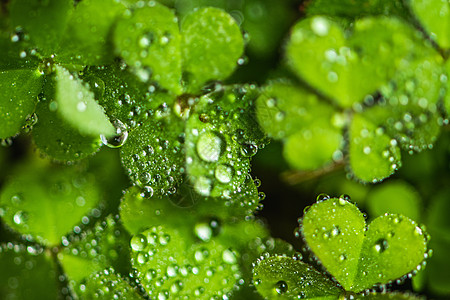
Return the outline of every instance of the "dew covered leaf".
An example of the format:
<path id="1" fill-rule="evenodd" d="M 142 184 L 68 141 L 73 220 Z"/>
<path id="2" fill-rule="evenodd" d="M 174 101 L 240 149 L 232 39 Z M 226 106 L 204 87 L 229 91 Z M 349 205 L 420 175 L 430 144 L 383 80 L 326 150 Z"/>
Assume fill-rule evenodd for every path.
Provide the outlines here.
<path id="1" fill-rule="evenodd" d="M 0 31 L 0 52 L 3 55 L 0 55 L 0 68 L 2 71 L 9 70 L 26 68 L 29 69 L 34 69 L 39 65 L 39 61 L 34 55 L 33 56 L 28 48 L 30 48 L 29 41 L 25 39 L 26 35 L 19 31 L 19 32 L 12 34 L 6 32 Z"/>
<path id="2" fill-rule="evenodd" d="M 63 244 L 67 244 L 58 255 L 58 259 L 66 274 L 73 291 L 78 294 L 83 294 L 82 285 L 93 273 L 97 273 L 110 266 L 120 273 L 125 274 L 129 273 L 130 267 L 129 244 L 130 236 L 117 218 L 110 215 L 103 220 L 98 221 L 93 227 L 78 233 L 70 235 L 64 240 Z M 83 217 L 82 222 L 83 226 L 88 225 L 92 218 Z"/>
<path id="3" fill-rule="evenodd" d="M 207 8 L 201 8 L 185 16 L 181 23 L 183 66 L 183 71 L 186 72 L 184 80 L 187 80 L 188 92 L 193 92 L 197 91 L 207 82 L 211 80 L 222 80 L 229 76 L 237 66 L 237 61 L 243 53 L 244 47 L 244 43 L 242 34 L 235 20 L 223 10 L 216 8 L 209 7 Z"/>
<path id="4" fill-rule="evenodd" d="M 27 117 L 31 115 L 34 112 L 38 97 L 37 97 L 42 88 L 43 80 L 43 76 L 36 70 L 30 70 L 25 69 L 21 70 L 0 71 L 0 88 L 2 92 L 0 96 L 0 138 L 5 138 L 13 136 L 19 132 L 23 125 L 25 125 Z"/>
<path id="5" fill-rule="evenodd" d="M 175 100 L 175 97 L 169 95 L 158 91 L 156 85 L 150 85 L 141 81 L 131 73 L 129 68 L 123 68 L 118 64 L 98 67 L 90 67 L 83 71 L 82 80 L 89 84 L 90 88 L 94 93 L 95 98 L 104 109 L 108 117 L 112 120 L 120 121 L 128 129 L 134 128 L 138 123 L 148 118 L 153 116 L 154 111 L 158 109 L 162 104 L 169 105 Z"/>
<path id="6" fill-rule="evenodd" d="M 40 152 L 53 159 L 60 161 L 75 161 L 86 157 L 98 151 L 101 145 L 100 137 L 84 136 L 78 130 L 74 128 L 55 111 L 55 83 L 53 78 L 47 78 L 43 89 L 44 91 L 43 96 L 37 105 L 36 110 L 38 121 L 33 127 L 32 133 L 33 139 Z"/>
<path id="7" fill-rule="evenodd" d="M 382 185 L 373 187 L 373 189 L 368 193 L 366 204 L 369 212 L 373 217 L 388 213 L 401 214 L 410 218 L 413 220 L 420 220 L 421 210 L 421 200 L 420 196 L 413 186 L 412 186 L 405 181 L 390 181 Z"/>
<path id="8" fill-rule="evenodd" d="M 155 81 L 162 87 L 178 95 L 182 93 L 181 80 L 181 38 L 178 25 L 178 19 L 172 10 L 158 3 L 153 2 L 151 6 L 144 6 L 135 8 L 132 13 L 123 17 L 117 24 L 114 31 L 114 43 L 120 56 L 131 66 L 134 73 L 144 82 L 151 82 Z"/>
<path id="9" fill-rule="evenodd" d="M 349 131 L 349 156 L 351 172 L 360 180 L 364 182 L 377 182 L 391 175 L 401 164 L 400 157 L 400 151 L 396 140 L 392 139 L 385 133 L 384 129 L 376 125 L 367 119 L 364 114 L 355 114 L 352 119 Z"/>
<path id="10" fill-rule="evenodd" d="M 359 292 L 372 287 L 376 284 L 385 284 L 414 271 L 424 260 L 427 256 L 427 234 L 413 221 L 401 215 L 391 214 L 385 214 L 375 219 L 366 227 L 364 216 L 356 206 L 342 198 L 337 199 L 333 198 L 313 204 L 305 214 L 301 222 L 301 230 L 303 237 L 312 251 L 331 275 L 348 291 Z"/>
<path id="11" fill-rule="evenodd" d="M 207 94 L 201 97 L 195 107 L 195 111 L 190 116 L 186 123 L 185 136 L 186 170 L 189 178 L 196 192 L 203 196 L 230 198 L 232 192 L 242 185 L 250 169 L 250 158 L 256 154 L 260 142 L 264 141 L 264 136 L 259 129 L 253 113 L 253 102 L 258 94 L 254 86 L 235 86 Z"/>
<path id="12" fill-rule="evenodd" d="M 342 290 L 334 283 L 311 266 L 291 257 L 281 256 L 273 256 L 259 260 L 253 270 L 253 281 L 259 293 L 267 299 L 320 299 L 327 300 L 338 299 Z"/>
<path id="13" fill-rule="evenodd" d="M 132 265 L 137 271 L 142 284 L 150 297 L 180 298 L 187 296 L 192 299 L 209 298 L 230 293 L 234 288 L 241 276 L 238 264 L 238 253 L 214 240 L 206 242 L 192 244 L 176 229 L 170 229 L 160 226 L 151 228 L 132 237 L 130 243 L 132 251 Z"/>
<path id="14" fill-rule="evenodd" d="M 2 270 L 0 273 L 0 298 L 5 299 L 57 299 L 59 295 L 56 266 L 52 259 L 51 255 L 47 252 L 43 252 L 41 248 L 39 249 L 33 246 L 16 245 L 9 243 L 0 245 L 0 263 Z"/>
<path id="15" fill-rule="evenodd" d="M 144 121 L 137 127 L 129 131 L 127 141 L 121 148 L 121 154 L 122 162 L 126 170 L 132 181 L 144 188 L 148 186 L 149 194 L 157 197 L 174 194 L 178 185 L 181 183 L 184 171 L 184 162 L 185 158 L 184 153 L 183 142 L 184 122 L 173 113 L 171 109 L 166 106 L 162 106 L 155 114 L 155 116 Z"/>
<path id="16" fill-rule="evenodd" d="M 111 136 L 115 134 L 115 129 L 106 116 L 102 107 L 95 101 L 94 94 L 79 78 L 71 74 L 65 69 L 56 65 L 55 88 L 55 101 L 57 113 L 74 128 L 78 129 L 81 134 L 91 136 L 96 136 L 102 134 L 106 136 Z"/>
<path id="17" fill-rule="evenodd" d="M 38 47 L 40 52 L 45 55 L 49 55 L 54 54 L 54 50 L 56 47 L 62 36 L 73 7 L 73 1 L 69 0 L 49 0 L 45 1 L 37 0 L 13 0 L 11 2 L 10 11 L 11 21 L 14 28 L 20 27 L 24 29 L 25 33 L 29 35 L 30 40 Z"/>
<path id="18" fill-rule="evenodd" d="M 0 197 L 0 202 L 3 209 L 3 221 L 21 234 L 29 234 L 36 240 L 48 246 L 56 246 L 60 244 L 62 236 L 72 231 L 73 227 L 82 221 L 82 217 L 87 215 L 91 209 L 95 207 L 101 198 L 94 179 L 91 175 L 81 172 L 74 167 L 69 168 L 47 165 L 43 162 L 36 163 L 21 167 L 17 170 L 3 188 Z"/>
<path id="19" fill-rule="evenodd" d="M 380 91 L 385 98 L 385 102 L 380 109 L 387 112 L 383 114 L 378 114 L 371 118 L 373 122 L 384 127 L 389 135 L 397 139 L 404 150 L 418 152 L 425 149 L 431 148 L 439 136 L 442 120 L 439 115 L 438 108 L 439 104 L 438 102 L 441 98 L 446 78 L 442 66 L 442 59 L 438 54 L 428 47 L 424 47 L 422 56 L 409 62 L 407 67 L 395 76 L 393 82 Z"/>
<path id="20" fill-rule="evenodd" d="M 120 1 L 110 0 L 84 0 L 77 4 L 67 23 L 67 27 L 64 32 L 57 55 L 55 60 L 63 63 L 73 63 L 83 65 L 98 65 L 112 62 L 115 53 L 112 51 L 113 43 L 111 38 L 113 26 L 125 10 L 125 6 Z"/>
<path id="21" fill-rule="evenodd" d="M 325 95 L 336 101 L 340 106 L 350 107 L 355 103 L 363 101 L 366 96 L 372 94 L 393 76 L 398 66 L 414 45 L 412 30 L 396 19 L 390 18 L 364 18 L 355 22 L 354 29 L 351 35 L 343 30 L 339 24 L 323 16 L 318 16 L 302 20 L 294 26 L 287 48 L 287 60 L 296 74 Z"/>
<path id="22" fill-rule="evenodd" d="M 84 291 L 79 295 L 80 299 L 101 299 L 105 300 L 116 299 L 120 299 L 139 300 L 143 299 L 138 292 L 137 288 L 132 286 L 118 274 L 115 270 L 111 268 L 107 268 L 102 271 L 95 274 L 91 275 L 87 281 L 86 280 Z"/>
<path id="23" fill-rule="evenodd" d="M 450 7 L 449 3 L 445 1 L 435 0 L 409 0 L 408 2 L 413 12 L 419 20 L 431 38 L 433 40 L 437 42 L 441 47 L 446 49 L 450 48 L 450 40 L 449 36 L 450 24 Z"/>

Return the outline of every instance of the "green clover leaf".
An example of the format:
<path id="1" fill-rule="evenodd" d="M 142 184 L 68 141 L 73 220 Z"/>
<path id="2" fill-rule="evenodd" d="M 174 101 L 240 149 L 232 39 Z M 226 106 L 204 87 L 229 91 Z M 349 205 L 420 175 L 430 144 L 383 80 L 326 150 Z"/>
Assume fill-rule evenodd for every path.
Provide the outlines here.
<path id="1" fill-rule="evenodd" d="M 373 93 L 390 79 L 394 74 L 403 57 L 407 55 L 411 48 L 413 36 L 411 29 L 401 22 L 393 18 L 366 18 L 356 21 L 352 33 L 344 31 L 340 25 L 328 18 L 321 16 L 317 16 L 300 21 L 294 26 L 287 48 L 287 58 L 295 73 L 301 78 L 325 95 L 333 99 L 342 107 L 350 107 L 355 103 L 364 101 L 364 97 Z M 370 79 L 366 78 L 369 72 Z"/>
<path id="2" fill-rule="evenodd" d="M 307 210 L 301 222 L 301 233 L 308 246 L 324 267 L 342 286 L 346 291 L 360 292 L 377 284 L 384 284 L 403 276 L 415 270 L 423 261 L 427 254 L 427 234 L 414 221 L 401 215 L 391 214 L 386 214 L 374 219 L 367 227 L 363 215 L 357 207 L 343 198 L 332 198 L 314 204 Z"/>

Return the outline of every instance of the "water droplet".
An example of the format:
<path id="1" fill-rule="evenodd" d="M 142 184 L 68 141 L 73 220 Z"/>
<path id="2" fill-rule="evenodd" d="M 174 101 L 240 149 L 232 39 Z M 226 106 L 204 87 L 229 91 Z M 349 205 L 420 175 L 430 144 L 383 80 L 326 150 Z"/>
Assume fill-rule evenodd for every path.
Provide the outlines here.
<path id="1" fill-rule="evenodd" d="M 168 265 L 166 272 L 168 277 L 173 277 L 177 276 L 178 272 L 178 267 L 179 269 L 178 265 L 174 264 L 173 264 L 169 266 Z"/>
<path id="2" fill-rule="evenodd" d="M 170 290 L 171 292 L 177 294 L 175 293 L 179 293 L 182 289 L 183 287 L 183 283 L 180 280 L 177 280 L 171 285 Z"/>
<path id="3" fill-rule="evenodd" d="M 194 254 L 194 257 L 197 262 L 201 262 L 202 261 L 208 257 L 209 257 L 209 252 L 206 248 L 202 248 L 197 250 L 196 250 Z"/>
<path id="4" fill-rule="evenodd" d="M 379 253 L 383 253 L 389 246 L 388 241 L 384 239 L 378 239 L 374 246 L 375 251 Z"/>
<path id="5" fill-rule="evenodd" d="M 140 182 L 145 184 L 149 182 L 150 182 L 151 178 L 151 174 L 147 172 L 143 172 L 143 174 L 142 172 L 139 178 Z"/>
<path id="6" fill-rule="evenodd" d="M 13 219 L 14 223 L 18 225 L 24 225 L 28 220 L 28 213 L 25 212 L 21 210 L 19 210 L 14 214 Z"/>
<path id="7" fill-rule="evenodd" d="M 23 200 L 23 196 L 20 194 L 17 194 L 13 195 L 10 199 L 12 204 L 16 205 L 21 204 Z"/>
<path id="8" fill-rule="evenodd" d="M 311 24 L 311 28 L 314 33 L 319 36 L 324 36 L 328 34 L 330 25 L 328 21 L 328 20 L 323 17 L 316 17 L 312 20 Z"/>
<path id="9" fill-rule="evenodd" d="M 147 239 L 141 234 L 139 234 L 132 237 L 130 243 L 131 248 L 135 251 L 142 251 L 147 245 Z"/>
<path id="10" fill-rule="evenodd" d="M 153 269 L 149 269 L 145 274 L 145 278 L 149 281 L 150 281 L 156 278 L 157 272 Z"/>
<path id="11" fill-rule="evenodd" d="M 212 187 L 212 183 L 211 180 L 203 176 L 201 176 L 195 181 L 194 186 L 195 191 L 204 196 L 209 196 L 211 192 Z"/>
<path id="12" fill-rule="evenodd" d="M 210 240 L 213 234 L 213 231 L 209 224 L 205 223 L 198 223 L 197 225 L 196 223 L 194 230 L 197 237 L 201 240 L 206 242 Z"/>
<path id="13" fill-rule="evenodd" d="M 149 33 L 145 33 L 139 40 L 139 46 L 142 48 L 147 48 L 151 45 L 154 40 L 154 33 L 152 32 L 147 32 Z"/>
<path id="14" fill-rule="evenodd" d="M 341 254 L 339 257 L 339 261 L 343 262 L 344 261 L 348 258 L 347 257 L 345 254 Z"/>
<path id="15" fill-rule="evenodd" d="M 241 154 L 245 157 L 250 157 L 254 156 L 257 152 L 258 150 L 258 146 L 254 144 L 249 143 L 245 143 L 241 145 Z"/>
<path id="16" fill-rule="evenodd" d="M 339 197 L 338 203 L 341 205 L 346 205 L 348 201 L 352 200 L 351 199 L 349 195 L 343 194 Z"/>
<path id="17" fill-rule="evenodd" d="M 319 203 L 319 201 L 324 201 L 330 199 L 330 196 L 328 194 L 322 193 L 318 195 L 316 199 Z"/>
<path id="18" fill-rule="evenodd" d="M 341 232 L 340 228 L 338 227 L 340 226 L 334 226 L 330 232 L 331 236 L 334 237 L 338 236 Z"/>
<path id="19" fill-rule="evenodd" d="M 236 253 L 232 250 L 231 249 L 227 249 L 223 251 L 222 256 L 223 261 L 228 264 L 235 264 L 237 261 Z"/>
<path id="20" fill-rule="evenodd" d="M 142 193 L 139 195 L 143 198 L 151 198 L 153 196 L 154 192 L 153 188 L 150 186 L 144 186 L 142 189 Z"/>
<path id="21" fill-rule="evenodd" d="M 219 158 L 222 153 L 222 149 L 225 147 L 225 143 L 221 137 L 216 134 L 212 132 L 206 132 L 201 134 L 197 142 L 196 148 L 198 154 L 201 159 L 207 162 L 216 162 Z"/>
<path id="22" fill-rule="evenodd" d="M 281 294 L 285 294 L 287 292 L 288 288 L 288 286 L 286 282 L 284 281 L 278 281 L 275 285 L 275 289 L 277 293 L 281 295 Z"/>
<path id="23" fill-rule="evenodd" d="M 225 184 L 230 182 L 232 179 L 234 173 L 234 169 L 230 166 L 226 164 L 221 164 L 217 166 L 215 170 L 215 178 L 220 182 Z"/>
<path id="24" fill-rule="evenodd" d="M 149 257 L 149 254 L 145 252 L 139 252 L 137 256 L 137 262 L 142 265 L 143 264 L 144 264 L 148 261 Z"/>
<path id="25" fill-rule="evenodd" d="M 108 138 L 102 134 L 100 136 L 102 143 L 107 146 L 111 148 L 118 148 L 122 146 L 126 141 L 128 137 L 128 132 L 126 127 L 120 120 L 116 120 L 113 122 L 114 128 L 115 126 L 116 134 L 113 136 Z"/>

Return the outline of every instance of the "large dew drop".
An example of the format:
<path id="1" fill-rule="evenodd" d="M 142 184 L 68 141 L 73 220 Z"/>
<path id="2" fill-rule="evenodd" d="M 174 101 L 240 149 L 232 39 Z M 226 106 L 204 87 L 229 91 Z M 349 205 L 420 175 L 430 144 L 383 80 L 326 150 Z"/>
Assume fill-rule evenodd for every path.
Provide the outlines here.
<path id="1" fill-rule="evenodd" d="M 147 245 L 147 241 L 146 237 L 141 234 L 139 234 L 137 235 L 132 237 L 130 243 L 131 248 L 135 251 L 142 251 Z"/>
<path id="2" fill-rule="evenodd" d="M 107 146 L 111 148 L 118 148 L 124 145 L 124 144 L 128 137 L 128 132 L 126 126 L 119 120 L 115 120 L 113 124 L 116 130 L 116 134 L 113 136 L 108 138 L 102 134 L 100 136 L 102 143 Z"/>
<path id="3" fill-rule="evenodd" d="M 225 164 L 221 164 L 217 166 L 215 170 L 215 178 L 220 182 L 225 184 L 230 182 L 233 176 L 234 170 L 231 166 Z"/>
<path id="4" fill-rule="evenodd" d="M 281 295 L 281 294 L 285 294 L 287 292 L 288 288 L 288 286 L 286 282 L 284 281 L 278 281 L 275 285 L 275 289 L 277 293 Z"/>
<path id="5" fill-rule="evenodd" d="M 223 139 L 216 134 L 211 132 L 206 132 L 201 134 L 198 140 L 196 149 L 198 154 L 201 159 L 207 162 L 216 162 L 219 158 L 225 145 Z"/>

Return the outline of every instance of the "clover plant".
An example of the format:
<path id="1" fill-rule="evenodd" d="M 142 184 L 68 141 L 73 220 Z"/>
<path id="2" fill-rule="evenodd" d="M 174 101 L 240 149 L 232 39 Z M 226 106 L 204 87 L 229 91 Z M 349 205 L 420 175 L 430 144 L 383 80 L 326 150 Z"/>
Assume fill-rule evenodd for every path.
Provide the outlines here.
<path id="1" fill-rule="evenodd" d="M 450 276 L 448 207 L 449 153 L 448 116 L 450 110 L 447 24 L 450 17 L 449 3 L 435 0 L 344 0 L 221 1 L 186 0 L 1 0 L 0 9 L 0 299 L 355 299 L 418 299 L 423 297 L 448 297 Z M 303 209 L 294 240 L 288 233 Z M 354 195 L 331 198 L 321 192 Z"/>

